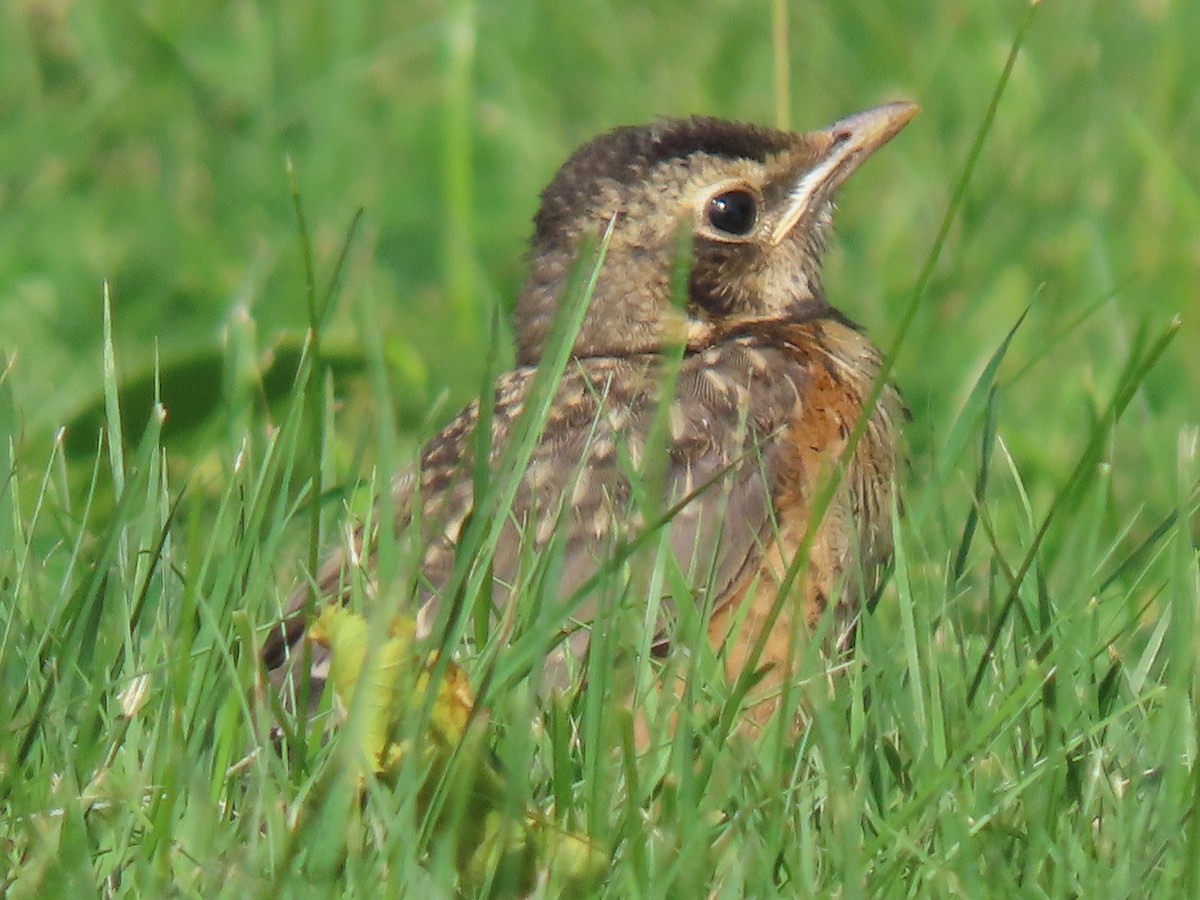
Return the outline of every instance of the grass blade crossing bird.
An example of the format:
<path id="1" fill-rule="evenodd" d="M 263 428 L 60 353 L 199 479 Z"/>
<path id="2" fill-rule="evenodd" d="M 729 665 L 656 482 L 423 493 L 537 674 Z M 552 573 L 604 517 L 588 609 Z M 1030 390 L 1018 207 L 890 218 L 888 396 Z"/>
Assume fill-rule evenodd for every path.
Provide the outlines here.
<path id="1" fill-rule="evenodd" d="M 529 270 L 513 315 L 518 367 L 497 379 L 490 439 L 493 466 L 515 431 L 582 243 L 611 226 L 608 247 L 544 426 L 521 477 L 491 564 L 496 607 L 504 608 L 528 551 L 555 544 L 562 557 L 558 589 L 565 597 L 583 585 L 614 547 L 640 526 L 634 476 L 647 452 L 662 453 L 661 507 L 687 501 L 668 525 L 668 541 L 693 583 L 697 601 L 712 609 L 707 631 L 732 677 L 740 673 L 764 627 L 771 627 L 759 665 L 779 675 L 795 662 L 794 627 L 813 628 L 831 606 L 837 641 L 848 641 L 863 597 L 891 553 L 890 513 L 903 403 L 889 386 L 871 410 L 864 407 L 881 367 L 881 355 L 856 326 L 827 301 L 819 273 L 836 191 L 862 162 L 901 130 L 918 111 L 911 103 L 893 103 L 850 116 L 820 130 L 797 134 L 699 116 L 617 129 L 588 142 L 565 163 L 542 194 L 530 247 Z M 455 548 L 473 508 L 472 460 L 479 409 L 474 403 L 425 446 L 415 469 L 398 475 L 392 487 L 398 534 L 416 535 L 419 623 L 428 630 L 455 565 Z M 301 654 L 307 589 L 301 587 L 262 647 L 262 659 L 277 685 L 293 682 L 297 659 L 312 661 L 310 694 L 318 694 L 328 665 L 320 647 Z M 345 599 L 351 566 L 372 570 L 374 537 L 357 531 L 316 577 L 321 602 Z M 834 469 L 860 416 L 868 422 L 823 516 L 813 523 L 813 499 Z M 781 582 L 812 526 L 808 560 L 775 622 L 767 621 Z M 554 664 L 587 651 L 585 628 L 561 645 Z M 675 299 L 680 246 L 691 247 L 684 302 Z M 671 394 L 663 395 L 667 351 L 683 346 Z M 664 403 L 663 447 L 646 446 Z"/>

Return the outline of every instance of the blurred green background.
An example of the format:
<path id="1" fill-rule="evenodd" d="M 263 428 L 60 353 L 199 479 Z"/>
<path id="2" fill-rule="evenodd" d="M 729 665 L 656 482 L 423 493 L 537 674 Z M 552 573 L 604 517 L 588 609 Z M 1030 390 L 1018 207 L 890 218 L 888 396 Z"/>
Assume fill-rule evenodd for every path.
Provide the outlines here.
<path id="1" fill-rule="evenodd" d="M 293 159 L 315 246 L 319 282 L 327 278 L 355 209 L 365 209 L 334 317 L 328 349 L 353 396 L 362 327 L 382 329 L 403 429 L 414 430 L 444 392 L 443 418 L 478 390 L 493 308 L 507 309 L 521 276 L 523 246 L 540 189 L 572 148 L 604 128 L 663 115 L 701 113 L 772 123 L 777 118 L 770 2 L 435 2 L 290 4 L 235 0 L 205 4 L 18 0 L 0 11 L 0 337 L 26 440 L 38 441 L 66 422 L 85 466 L 93 462 L 101 400 L 102 284 L 110 283 L 119 374 L 123 384 L 148 391 L 157 356 L 170 418 L 164 435 L 176 460 L 195 460 L 212 448 L 233 382 L 250 379 L 252 416 L 270 416 L 271 400 L 284 391 L 305 324 L 304 271 L 284 159 Z M 1183 332 L 1137 400 L 1113 451 L 1114 489 L 1132 503 L 1170 503 L 1178 429 L 1197 417 L 1200 243 L 1200 3 L 1048 0 L 1040 10 L 896 373 L 915 414 L 909 432 L 920 471 L 990 354 L 1027 305 L 1032 309 L 1001 371 L 1001 435 L 1033 485 L 1063 477 L 1139 330 L 1183 313 Z M 891 98 L 915 99 L 924 112 L 844 190 L 826 277 L 830 298 L 886 345 L 927 253 L 1026 6 L 1023 2 L 789 3 L 787 109 L 793 127 L 815 126 Z M 133 432 L 149 409 L 145 392 L 125 408 Z"/>

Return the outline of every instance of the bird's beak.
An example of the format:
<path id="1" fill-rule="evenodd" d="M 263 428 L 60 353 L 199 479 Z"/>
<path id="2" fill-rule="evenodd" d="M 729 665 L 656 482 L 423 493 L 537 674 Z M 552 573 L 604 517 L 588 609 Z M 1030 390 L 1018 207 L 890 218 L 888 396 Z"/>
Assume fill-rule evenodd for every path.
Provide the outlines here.
<path id="1" fill-rule="evenodd" d="M 779 244 L 805 216 L 817 210 L 833 193 L 868 157 L 885 144 L 909 123 L 920 109 L 916 104 L 909 102 L 894 102 L 846 117 L 821 130 L 805 135 L 805 155 L 807 164 L 797 175 L 784 203 L 784 213 L 771 231 L 771 244 Z M 812 155 L 814 148 L 818 152 L 814 162 Z"/>

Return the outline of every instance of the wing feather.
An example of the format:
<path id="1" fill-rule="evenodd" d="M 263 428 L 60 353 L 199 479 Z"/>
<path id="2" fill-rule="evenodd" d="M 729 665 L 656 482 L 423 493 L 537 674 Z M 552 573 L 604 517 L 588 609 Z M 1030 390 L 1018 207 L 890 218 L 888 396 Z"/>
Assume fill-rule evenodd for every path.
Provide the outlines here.
<path id="1" fill-rule="evenodd" d="M 553 554 L 555 592 L 562 598 L 573 595 L 610 559 L 618 542 L 631 539 L 645 527 L 646 511 L 682 507 L 667 526 L 669 543 L 697 601 L 719 606 L 757 564 L 777 525 L 771 512 L 781 476 L 792 480 L 787 489 L 797 490 L 795 460 L 783 466 L 780 434 L 798 421 L 812 366 L 827 364 L 779 342 L 764 343 L 746 335 L 684 357 L 670 391 L 660 357 L 574 359 L 560 380 L 544 430 L 535 444 L 496 542 L 491 564 L 494 601 L 503 610 L 543 553 Z M 424 629 L 436 621 L 454 570 L 458 542 L 475 506 L 472 479 L 476 406 L 468 407 L 425 447 L 417 470 L 398 477 L 392 487 L 398 534 L 410 534 L 420 564 L 414 600 Z M 535 371 L 526 367 L 502 376 L 496 387 L 490 467 L 494 476 L 524 409 Z M 362 565 L 370 582 L 371 540 L 358 530 L 318 574 L 319 597 L 345 600 L 349 569 Z M 286 679 L 288 651 L 304 636 L 305 624 L 298 615 L 308 592 L 297 589 L 282 622 L 263 645 L 263 659 L 277 683 Z M 566 655 L 581 655 L 587 647 L 586 630 L 564 646 Z M 586 626 L 594 612 L 594 604 L 583 604 L 572 615 Z M 321 678 L 326 660 L 313 648 L 313 676 Z M 872 532 L 872 556 L 886 551 L 883 540 Z M 875 498 L 870 492 L 853 505 L 860 509 Z M 656 482 L 659 495 L 647 498 L 645 489 Z M 643 481 L 646 472 L 659 472 L 660 478 Z"/>

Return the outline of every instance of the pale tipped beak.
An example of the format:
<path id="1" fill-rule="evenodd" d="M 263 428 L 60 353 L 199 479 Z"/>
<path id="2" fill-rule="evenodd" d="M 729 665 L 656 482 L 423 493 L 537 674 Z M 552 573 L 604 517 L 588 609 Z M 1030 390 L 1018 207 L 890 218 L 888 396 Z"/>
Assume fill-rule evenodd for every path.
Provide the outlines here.
<path id="1" fill-rule="evenodd" d="M 819 208 L 833 193 L 864 161 L 905 127 L 919 111 L 919 106 L 910 102 L 894 102 L 846 117 L 808 136 L 816 146 L 826 145 L 827 149 L 799 174 L 787 197 L 783 214 L 772 230 L 770 243 L 777 244 L 782 241 L 805 216 Z"/>

